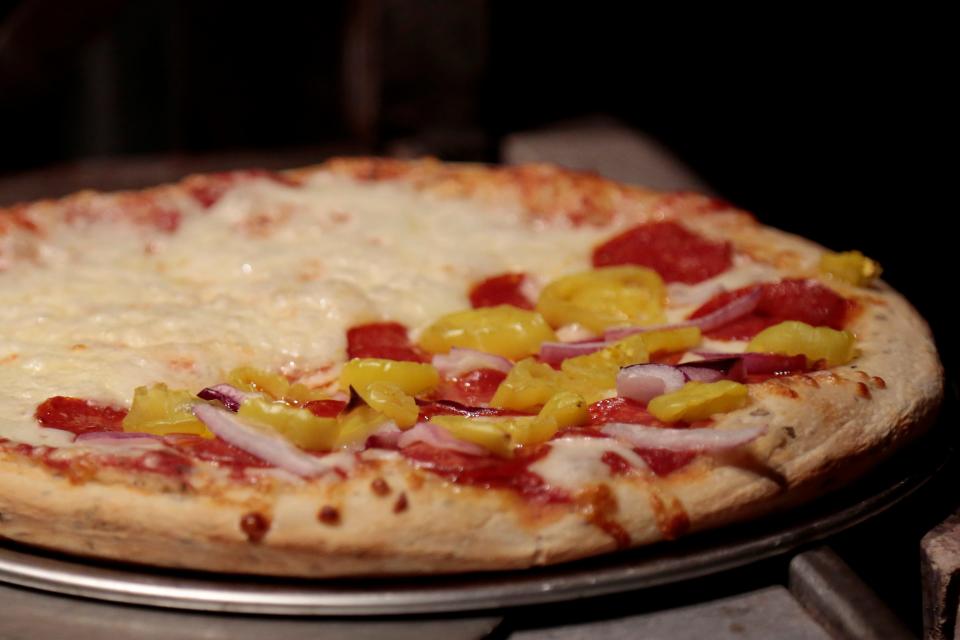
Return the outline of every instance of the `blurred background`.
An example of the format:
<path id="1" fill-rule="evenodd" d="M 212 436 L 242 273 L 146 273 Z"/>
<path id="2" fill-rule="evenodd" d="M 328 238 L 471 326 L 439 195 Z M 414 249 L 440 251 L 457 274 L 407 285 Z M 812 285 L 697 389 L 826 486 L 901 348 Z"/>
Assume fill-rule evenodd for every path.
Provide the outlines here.
<path id="1" fill-rule="evenodd" d="M 191 172 L 250 166 L 280 168 L 313 163 L 339 154 L 434 155 L 443 159 L 500 162 L 550 156 L 564 163 L 659 187 L 695 184 L 757 214 L 760 220 L 815 239 L 836 250 L 859 248 L 885 265 L 885 278 L 906 294 L 932 322 L 947 365 L 955 360 L 955 243 L 948 227 L 957 210 L 945 187 L 953 181 L 955 134 L 955 56 L 944 16 L 917 10 L 798 5 L 764 6 L 751 12 L 596 0 L 566 3 L 465 0 L 347 0 L 253 3 L 175 0 L 0 0 L 0 205 L 87 188 L 129 188 L 172 180 Z M 898 550 L 882 564 L 853 554 L 851 562 L 914 626 L 918 621 L 917 549 L 920 534 L 944 517 L 941 509 L 897 530 L 873 528 Z M 957 503 L 955 494 L 941 496 L 947 512 Z"/>
<path id="2" fill-rule="evenodd" d="M 343 0 L 257 3 L 175 0 L 0 0 L 0 204 L 91 187 L 135 187 L 175 179 L 188 172 L 250 166 L 280 168 L 315 162 L 336 154 L 434 155 L 447 160 L 514 161 L 545 154 L 536 132 L 575 131 L 573 136 L 547 137 L 550 153 L 566 163 L 616 174 L 618 153 L 632 153 L 638 144 L 654 151 L 650 161 L 612 176 L 671 188 L 671 173 L 655 166 L 662 160 L 690 169 L 696 184 L 756 213 L 764 221 L 816 239 L 834 249 L 859 248 L 886 265 L 886 277 L 936 322 L 943 305 L 942 276 L 953 271 L 949 234 L 937 233 L 956 209 L 945 196 L 956 131 L 945 115 L 956 110 L 945 16 L 915 11 L 803 6 L 738 13 L 729 7 L 710 10 L 599 0 L 563 3 L 462 0 Z M 937 334 L 952 358 L 954 332 L 946 327 Z"/>

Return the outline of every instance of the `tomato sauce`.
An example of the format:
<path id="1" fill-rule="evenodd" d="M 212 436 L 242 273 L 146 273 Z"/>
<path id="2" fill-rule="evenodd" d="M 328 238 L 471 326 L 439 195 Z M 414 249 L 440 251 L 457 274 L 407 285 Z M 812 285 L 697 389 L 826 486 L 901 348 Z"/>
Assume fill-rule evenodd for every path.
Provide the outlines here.
<path id="1" fill-rule="evenodd" d="M 79 398 L 60 396 L 54 396 L 46 400 L 38 406 L 35 412 L 35 416 L 39 423 L 45 427 L 69 431 L 77 435 L 89 432 L 113 432 L 122 431 L 122 422 L 127 413 L 125 409 L 96 404 Z"/>
<path id="2" fill-rule="evenodd" d="M 188 182 L 185 188 L 204 208 L 210 208 L 231 188 L 242 181 L 257 178 L 269 179 L 277 183 L 289 186 L 297 186 L 295 181 L 281 174 L 263 169 L 251 169 L 208 174 L 199 176 L 195 180 Z"/>
<path id="3" fill-rule="evenodd" d="M 451 400 L 469 406 L 475 406 L 488 403 L 494 395 L 501 382 L 505 379 L 507 374 L 498 370 L 486 368 L 480 368 L 442 381 L 434 396 L 438 399 Z"/>

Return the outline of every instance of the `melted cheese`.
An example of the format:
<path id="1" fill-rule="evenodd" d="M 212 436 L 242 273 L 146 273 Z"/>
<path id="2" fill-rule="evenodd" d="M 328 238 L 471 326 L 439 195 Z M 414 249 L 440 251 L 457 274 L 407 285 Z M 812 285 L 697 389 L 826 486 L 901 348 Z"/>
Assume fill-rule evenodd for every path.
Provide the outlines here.
<path id="1" fill-rule="evenodd" d="M 604 453 L 613 452 L 625 459 L 630 465 L 639 470 L 648 469 L 645 461 L 630 448 L 611 438 L 566 437 L 550 441 L 550 450 L 546 456 L 530 465 L 529 469 L 543 478 L 549 485 L 573 491 L 579 490 L 586 486 L 612 478 L 611 468 L 601 460 Z"/>
<path id="2" fill-rule="evenodd" d="M 0 385 L 5 395 L 0 416 L 0 437 L 33 444 L 65 445 L 69 433 L 39 428 L 32 416 L 37 405 L 52 395 L 67 395 L 127 407 L 135 387 L 162 381 L 175 388 L 197 390 L 221 379 L 227 370 L 245 363 L 318 381 L 331 377 L 324 369 L 344 359 L 345 330 L 354 324 L 393 319 L 409 326 L 414 336 L 437 317 L 468 306 L 467 291 L 472 282 L 505 271 L 528 272 L 541 282 L 590 267 L 590 249 L 617 230 L 530 221 L 518 209 L 496 208 L 464 200 L 436 199 L 399 184 L 366 184 L 319 174 L 302 187 L 289 187 L 262 179 L 239 184 L 207 211 L 187 202 L 181 227 L 171 235 L 126 225 L 93 223 L 52 229 L 36 251 L 38 262 L 17 262 L 0 274 Z"/>

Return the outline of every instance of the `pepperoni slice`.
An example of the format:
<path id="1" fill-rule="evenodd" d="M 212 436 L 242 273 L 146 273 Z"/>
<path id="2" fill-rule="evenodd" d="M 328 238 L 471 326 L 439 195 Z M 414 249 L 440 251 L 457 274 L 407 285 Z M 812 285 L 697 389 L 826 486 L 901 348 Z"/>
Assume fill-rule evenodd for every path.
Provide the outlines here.
<path id="1" fill-rule="evenodd" d="M 122 431 L 122 422 L 128 411 L 124 409 L 95 404 L 79 398 L 59 396 L 54 396 L 46 400 L 38 406 L 35 412 L 35 416 L 39 423 L 46 427 L 69 431 L 79 435 L 87 432 Z"/>
<path id="2" fill-rule="evenodd" d="M 643 404 L 627 398 L 619 397 L 614 397 L 598 401 L 588 407 L 589 420 L 588 425 L 601 425 L 614 422 L 641 424 L 652 426 L 671 426 L 660 422 L 647 412 Z"/>
<path id="3" fill-rule="evenodd" d="M 640 225 L 627 230 L 597 247 L 593 254 L 593 266 L 598 267 L 631 264 L 647 267 L 657 271 L 666 282 L 697 283 L 728 270 L 732 264 L 732 246 L 728 243 L 708 240 L 677 223 L 668 221 Z"/>
<path id="4" fill-rule="evenodd" d="M 475 406 L 488 403 L 492 398 L 500 384 L 507 377 L 504 372 L 492 369 L 483 368 L 467 372 L 455 378 L 445 380 L 440 386 L 437 393 L 437 399 L 450 400 L 469 406 Z"/>
<path id="5" fill-rule="evenodd" d="M 228 468 L 235 472 L 239 472 L 248 467 L 267 468 L 273 465 L 218 438 L 210 439 L 188 434 L 176 434 L 164 437 L 164 441 L 178 450 L 194 458 L 213 463 L 219 466 Z"/>
<path id="6" fill-rule="evenodd" d="M 528 499 L 538 502 L 566 502 L 570 500 L 569 494 L 562 490 L 548 485 L 541 476 L 529 470 L 528 466 L 548 453 L 549 447 L 541 447 L 531 455 L 520 456 L 510 459 L 504 459 L 491 456 L 471 456 L 447 450 L 439 449 L 423 443 L 416 443 L 401 450 L 403 455 L 418 462 L 420 466 L 455 483 L 490 488 L 502 488 L 516 491 Z"/>
<path id="7" fill-rule="evenodd" d="M 776 283 L 765 283 L 719 294 L 697 309 L 690 317 L 695 318 L 702 317 L 740 297 L 747 295 L 758 289 L 762 292 L 759 304 L 752 313 L 707 333 L 708 337 L 724 340 L 747 340 L 766 328 L 784 321 L 795 320 L 814 326 L 826 326 L 838 330 L 844 328 L 848 315 L 853 307 L 852 303 L 827 287 L 814 280 L 787 279 Z"/>
<path id="8" fill-rule="evenodd" d="M 424 356 L 410 343 L 407 332 L 407 328 L 402 324 L 394 322 L 384 322 L 356 326 L 347 331 L 347 354 L 349 358 L 382 358 L 394 360 L 420 362 L 425 360 Z"/>
<path id="9" fill-rule="evenodd" d="M 469 297 L 473 308 L 488 307 L 506 304 L 529 310 L 534 308 L 533 303 L 523 294 L 522 287 L 527 275 L 520 273 L 507 273 L 486 279 L 474 285 L 469 292 Z"/>

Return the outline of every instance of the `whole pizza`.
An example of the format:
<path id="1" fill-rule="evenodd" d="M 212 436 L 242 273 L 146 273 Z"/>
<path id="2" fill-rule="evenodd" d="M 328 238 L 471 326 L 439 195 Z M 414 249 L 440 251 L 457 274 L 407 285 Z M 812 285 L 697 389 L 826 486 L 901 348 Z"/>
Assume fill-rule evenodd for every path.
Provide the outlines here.
<path id="1" fill-rule="evenodd" d="M 342 159 L 283 173 L 244 171 L 199 176 L 141 192 L 83 193 L 0 210 L 0 537 L 85 556 L 212 571 L 314 577 L 433 573 L 532 567 L 653 543 L 794 505 L 857 477 L 930 423 L 942 392 L 942 370 L 927 326 L 906 301 L 879 279 L 880 265 L 856 251 L 835 252 L 769 227 L 722 201 L 692 194 L 663 194 L 549 166 L 492 167 L 423 161 Z"/>

